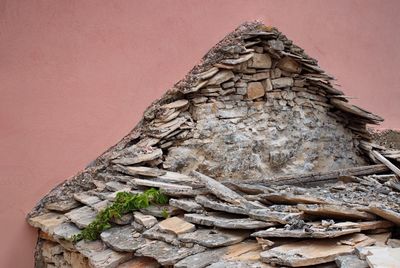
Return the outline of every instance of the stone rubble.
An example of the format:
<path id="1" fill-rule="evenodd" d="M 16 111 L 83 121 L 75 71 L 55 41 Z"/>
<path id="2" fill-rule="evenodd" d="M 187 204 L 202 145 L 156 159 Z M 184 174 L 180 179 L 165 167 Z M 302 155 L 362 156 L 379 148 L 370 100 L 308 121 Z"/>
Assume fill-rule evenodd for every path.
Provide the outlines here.
<path id="1" fill-rule="evenodd" d="M 366 267 L 381 267 L 399 262 L 400 184 L 398 179 L 400 152 L 373 143 L 366 124 L 377 124 L 384 119 L 349 103 L 343 92 L 335 87 L 332 77 L 318 67 L 317 62 L 276 29 L 257 23 L 246 23 L 225 38 L 204 57 L 202 62 L 162 97 L 147 109 L 140 124 L 119 143 L 106 152 L 72 180 L 67 181 L 44 198 L 28 217 L 29 224 L 40 230 L 35 267 L 87 267 L 118 268 L 159 267 L 272 267 L 276 265 L 291 267 L 316 267 L 313 265 L 336 265 L 349 268 L 353 262 Z M 110 228 L 102 232 L 98 240 L 73 243 L 71 238 L 95 219 L 97 213 L 113 203 L 118 192 L 140 193 L 150 188 L 157 188 L 170 198 L 167 205 L 153 205 L 113 220 Z M 388 259 L 382 258 L 384 254 L 391 255 Z"/>

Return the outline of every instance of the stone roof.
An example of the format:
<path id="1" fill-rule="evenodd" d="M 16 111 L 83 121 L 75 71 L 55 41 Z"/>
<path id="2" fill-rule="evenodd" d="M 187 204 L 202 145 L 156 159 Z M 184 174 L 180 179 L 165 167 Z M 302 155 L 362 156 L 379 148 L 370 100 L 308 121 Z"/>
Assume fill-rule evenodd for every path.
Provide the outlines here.
<path id="1" fill-rule="evenodd" d="M 382 118 L 349 103 L 344 93 L 333 84 L 334 78 L 318 67 L 317 62 L 276 29 L 256 22 L 241 25 L 210 50 L 188 75 L 146 110 L 140 123 L 125 137 L 74 177 L 60 184 L 41 200 L 28 216 L 28 222 L 40 230 L 36 266 L 61 267 L 152 267 L 164 266 L 185 267 L 268 267 L 275 264 L 295 267 L 345 261 L 340 255 L 353 253 L 355 249 L 378 244 L 391 253 L 386 244 L 395 225 L 400 225 L 400 185 L 397 179 L 400 172 L 396 165 L 400 157 L 400 151 L 389 150 L 372 142 L 366 124 L 378 124 Z M 99 212 L 114 202 L 118 192 L 140 193 L 149 188 L 157 188 L 169 197 L 168 205 L 154 205 L 115 219 L 111 228 L 102 232 L 98 240 L 73 243 L 69 239 L 91 223 Z M 374 263 L 381 254 L 377 248 L 369 248 L 368 263 Z"/>

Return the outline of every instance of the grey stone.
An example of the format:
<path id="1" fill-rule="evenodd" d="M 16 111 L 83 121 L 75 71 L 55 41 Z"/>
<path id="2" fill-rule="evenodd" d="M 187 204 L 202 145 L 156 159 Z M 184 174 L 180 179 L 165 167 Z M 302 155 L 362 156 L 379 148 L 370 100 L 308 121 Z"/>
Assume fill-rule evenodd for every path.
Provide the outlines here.
<path id="1" fill-rule="evenodd" d="M 136 211 L 133 215 L 134 215 L 134 221 L 142 225 L 147 229 L 148 229 L 152 227 L 159 222 L 157 220 L 154 216 L 150 215 L 146 215 Z"/>
<path id="2" fill-rule="evenodd" d="M 355 255 L 342 255 L 344 256 L 339 256 L 335 258 L 335 262 L 338 267 L 341 268 L 368 268 L 369 266 L 365 260 L 361 260 Z"/>
<path id="3" fill-rule="evenodd" d="M 188 256 L 201 252 L 205 250 L 205 248 L 198 245 L 194 245 L 194 246 L 190 248 L 182 247 L 177 247 L 167 243 L 160 241 L 152 241 L 152 242 L 145 244 L 143 247 L 136 251 L 135 256 L 145 256 L 150 257 L 155 259 L 162 265 L 173 265 L 182 259 Z"/>
<path id="4" fill-rule="evenodd" d="M 77 234 L 80 233 L 80 229 L 76 227 L 77 226 L 71 223 L 64 223 L 60 225 L 59 225 L 54 228 L 53 234 L 54 238 L 58 239 L 71 240 L 72 237 Z"/>
<path id="5" fill-rule="evenodd" d="M 234 76 L 233 72 L 228 70 L 221 70 L 212 77 L 208 80 L 207 85 L 218 85 L 233 78 Z"/>
<path id="6" fill-rule="evenodd" d="M 209 196 L 200 195 L 195 198 L 196 202 L 207 208 L 214 209 L 212 210 L 227 212 L 235 214 L 248 215 L 248 210 L 240 206 L 230 204 L 230 203 L 223 202 L 217 199 L 210 196 Z"/>
<path id="7" fill-rule="evenodd" d="M 118 165 L 115 165 L 117 166 L 113 166 L 119 171 L 125 173 L 132 176 L 139 175 L 151 177 L 155 177 L 160 176 L 166 174 L 166 171 L 159 169 L 155 168 L 151 168 L 142 166 L 137 166 L 133 167 L 133 166 L 126 167 Z"/>
<path id="8" fill-rule="evenodd" d="M 175 268 L 204 268 L 218 260 L 226 253 L 226 248 L 219 248 L 221 249 L 216 249 L 208 250 L 189 256 L 181 260 L 174 265 Z"/>
<path id="9" fill-rule="evenodd" d="M 187 221 L 197 224 L 208 226 L 212 226 L 227 229 L 256 229 L 269 227 L 277 225 L 275 224 L 277 223 L 258 221 L 259 220 L 254 220 L 247 218 L 239 218 L 232 215 L 221 213 L 209 213 L 208 215 L 200 214 L 185 214 L 184 217 Z"/>
<path id="10" fill-rule="evenodd" d="M 161 189 L 165 189 L 167 188 L 171 190 L 188 190 L 188 191 L 192 190 L 192 187 L 184 185 L 181 185 L 169 183 L 159 182 L 150 180 L 138 179 L 132 179 L 131 182 L 133 185 L 138 186 L 142 186 L 153 187 Z"/>
<path id="11" fill-rule="evenodd" d="M 246 95 L 247 93 L 247 88 L 245 87 L 237 87 L 236 89 L 236 93 L 240 95 Z"/>
<path id="12" fill-rule="evenodd" d="M 115 164 L 128 165 L 140 164 L 139 163 L 151 161 L 160 158 L 163 154 L 161 149 L 158 149 L 150 147 L 145 148 L 136 146 L 133 146 L 128 148 L 121 152 L 121 156 L 111 161 Z M 179 113 L 179 112 L 176 113 L 171 115 L 175 115 L 175 117 L 180 114 Z M 170 118 L 171 121 L 174 118 Z"/>
<path id="13" fill-rule="evenodd" d="M 189 103 L 188 100 L 184 99 L 179 99 L 181 100 L 177 100 L 167 104 L 162 105 L 161 108 L 168 109 L 172 109 L 181 108 L 185 107 Z"/>
<path id="14" fill-rule="evenodd" d="M 207 97 L 196 97 L 198 98 L 193 98 L 192 101 L 194 104 L 198 104 L 206 102 L 208 99 Z"/>
<path id="15" fill-rule="evenodd" d="M 158 240 L 177 246 L 181 246 L 184 244 L 178 240 L 176 235 L 172 233 L 168 233 L 162 232 L 157 224 L 149 229 L 143 232 L 143 237 L 154 240 Z"/>
<path id="16" fill-rule="evenodd" d="M 82 193 L 78 193 L 74 194 L 74 198 L 78 201 L 86 205 L 92 205 L 101 201 L 101 199 L 94 195 L 90 192 L 80 192 Z"/>
<path id="17" fill-rule="evenodd" d="M 250 54 L 246 54 L 236 59 L 225 59 L 221 61 L 221 63 L 231 65 L 236 65 L 247 61 L 253 57 L 253 53 L 248 53 Z"/>
<path id="18" fill-rule="evenodd" d="M 228 118 L 235 118 L 244 117 L 246 116 L 248 111 L 247 107 L 239 107 L 235 109 L 219 109 L 217 115 L 218 117 L 223 119 Z"/>
<path id="19" fill-rule="evenodd" d="M 299 220 L 304 218 L 304 214 L 301 212 L 295 213 L 281 212 L 272 210 L 268 208 L 264 209 L 258 209 L 250 210 L 248 214 L 251 218 L 260 220 L 265 221 L 270 221 L 277 222 L 283 224 L 285 224 L 292 220 Z"/>
<path id="20" fill-rule="evenodd" d="M 273 88 L 276 89 L 288 87 L 293 86 L 293 78 L 283 77 L 285 78 L 279 78 L 273 79 L 271 80 Z"/>
<path id="21" fill-rule="evenodd" d="M 52 235 L 54 228 L 55 228 L 68 220 L 64 215 L 56 213 L 50 212 L 51 213 L 47 213 L 34 217 L 28 219 L 28 223 L 32 226 L 40 229 L 44 232 L 50 235 Z"/>
<path id="22" fill-rule="evenodd" d="M 166 195 L 174 197 L 196 197 L 194 196 L 208 194 L 210 193 L 209 190 L 203 187 L 204 188 L 192 189 L 193 190 L 187 189 L 168 188 L 164 188 L 163 191 Z"/>
<path id="23" fill-rule="evenodd" d="M 66 212 L 70 210 L 80 206 L 81 204 L 75 200 L 71 199 L 72 200 L 59 201 L 45 204 L 45 208 L 49 210 L 60 212 Z"/>
<path id="24" fill-rule="evenodd" d="M 227 89 L 232 87 L 236 84 L 232 81 L 228 82 L 226 82 L 221 84 L 221 86 L 223 89 Z"/>
<path id="25" fill-rule="evenodd" d="M 187 212 L 197 212 L 195 213 L 201 212 L 203 211 L 203 207 L 197 203 L 192 199 L 176 199 L 172 198 L 168 201 L 170 205 L 183 210 Z"/>
<path id="26" fill-rule="evenodd" d="M 387 244 L 389 246 L 393 248 L 400 248 L 400 239 L 388 239 Z"/>
<path id="27" fill-rule="evenodd" d="M 119 218 L 113 218 L 113 222 L 119 225 L 125 225 L 130 224 L 133 220 L 133 215 L 130 213 L 128 213 L 123 215 Z"/>
<path id="28" fill-rule="evenodd" d="M 188 243 L 194 243 L 210 248 L 225 246 L 232 245 L 240 242 L 249 237 L 249 232 L 246 231 L 236 230 L 208 229 L 199 229 L 194 232 L 185 234 L 178 235 L 178 240 Z"/>
<path id="29" fill-rule="evenodd" d="M 95 220 L 97 214 L 96 211 L 91 208 L 87 206 L 85 206 L 80 208 L 72 210 L 64 215 L 67 217 L 81 229 L 87 227 L 91 222 Z"/>
<path id="30" fill-rule="evenodd" d="M 123 183 L 116 181 L 110 181 L 106 183 L 106 188 L 111 191 L 119 191 L 127 188 L 128 186 L 124 183 Z"/>
<path id="31" fill-rule="evenodd" d="M 136 232 L 133 226 L 125 226 L 123 227 L 114 227 L 102 232 L 100 237 L 103 242 L 108 246 L 113 249 L 117 251 L 129 252 L 133 252 L 145 244 L 145 240 L 140 233 Z"/>
<path id="32" fill-rule="evenodd" d="M 270 47 L 275 50 L 280 51 L 284 50 L 284 46 L 283 42 L 279 40 L 274 40 L 274 39 L 272 40 L 268 40 L 267 42 Z"/>
<path id="33" fill-rule="evenodd" d="M 168 216 L 173 216 L 178 215 L 181 211 L 181 210 L 175 207 L 167 205 L 152 205 L 146 208 L 140 209 L 140 212 L 160 218 L 165 216 L 165 214 L 166 212 Z"/>
<path id="34" fill-rule="evenodd" d="M 125 262 L 132 258 L 132 253 L 125 253 L 117 252 L 113 250 L 106 247 L 101 241 L 97 240 L 98 241 L 87 242 L 82 240 L 76 244 L 76 249 L 83 255 L 88 258 L 90 263 L 91 267 L 96 268 L 115 268 L 120 264 Z"/>
<path id="35" fill-rule="evenodd" d="M 208 70 L 201 73 L 197 74 L 197 78 L 198 76 L 199 78 L 205 80 L 203 79 L 207 79 L 211 77 L 219 71 L 219 69 L 215 67 L 213 67 Z"/>
<path id="36" fill-rule="evenodd" d="M 254 53 L 254 55 L 252 59 L 253 60 L 249 62 L 248 66 L 254 68 L 271 68 L 272 64 L 272 62 L 271 58 L 268 54 L 264 54 Z"/>
<path id="37" fill-rule="evenodd" d="M 145 226 L 144 226 L 139 223 L 135 221 L 134 220 L 131 224 L 136 231 L 141 233 L 145 231 L 146 230 Z"/>
<path id="38" fill-rule="evenodd" d="M 111 203 L 109 200 L 104 200 L 102 201 L 101 201 L 90 206 L 91 207 L 97 212 L 101 211 L 102 210 L 103 210 L 108 207 Z"/>

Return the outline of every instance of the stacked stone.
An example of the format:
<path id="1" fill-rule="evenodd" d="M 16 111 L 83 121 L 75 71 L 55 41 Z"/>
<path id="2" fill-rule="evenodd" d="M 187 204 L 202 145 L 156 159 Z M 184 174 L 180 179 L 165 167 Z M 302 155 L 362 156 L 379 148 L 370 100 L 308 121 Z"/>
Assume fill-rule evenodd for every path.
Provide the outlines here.
<path id="1" fill-rule="evenodd" d="M 272 264 L 291 266 L 306 266 L 335 261 L 339 255 L 354 253 L 355 249 L 379 243 L 388 249 L 389 237 L 395 225 L 400 225 L 400 184 L 394 174 L 375 175 L 391 171 L 399 177 L 400 171 L 389 160 L 399 160 L 399 151 L 388 150 L 372 143 L 365 125 L 380 123 L 381 118 L 350 104 L 342 92 L 332 85 L 333 78 L 318 67 L 316 60 L 311 58 L 276 29 L 254 23 L 245 24 L 229 35 L 207 54 L 200 65 L 196 66 L 185 79 L 147 109 L 140 124 L 118 144 L 97 159 L 84 171 L 55 189 L 44 199 L 29 216 L 29 223 L 41 230 L 37 255 L 37 267 L 156 267 L 163 266 L 186 267 L 268 267 Z M 151 187 L 157 188 L 170 197 L 169 206 L 153 206 L 134 213 L 130 213 L 113 222 L 113 227 L 103 232 L 99 241 L 71 243 L 69 239 L 94 220 L 98 212 L 112 203 L 118 192 L 140 193 Z M 296 244 L 292 239 L 309 239 Z M 366 167 L 368 162 L 384 163 Z M 337 182 L 343 175 L 349 175 L 343 181 Z M 327 248 L 324 252 L 314 249 L 319 247 Z M 315 183 L 302 187 L 296 186 L 310 183 Z M 165 211 L 170 216 L 164 220 Z M 292 248 L 302 249 L 293 253 Z"/>
<path id="2" fill-rule="evenodd" d="M 230 182 L 222 183 L 195 171 L 188 175 L 147 167 L 120 167 L 121 176 L 110 182 L 96 181 L 97 189 L 75 194 L 72 200 L 50 203 L 45 206 L 48 212 L 29 219 L 30 224 L 41 230 L 42 245 L 40 254 L 47 267 L 156 267 L 163 266 L 186 267 L 267 267 L 271 264 L 290 266 L 305 266 L 333 262 L 344 254 L 355 254 L 355 250 L 377 244 L 381 247 L 392 248 L 387 243 L 399 243 L 396 239 L 389 240 L 396 224 L 400 226 L 400 193 L 388 183 L 395 175 L 352 177 L 340 182 L 305 188 L 299 186 L 250 184 L 242 182 Z M 95 219 L 97 212 L 113 202 L 117 193 L 121 191 L 139 193 L 150 187 L 158 188 L 171 197 L 168 205 L 153 205 L 145 209 L 124 215 L 113 223 L 113 227 L 102 232 L 99 241 L 81 241 L 75 244 L 71 242 L 71 237 L 87 226 Z M 295 252 L 285 252 L 290 247 L 300 248 Z M 300 253 L 318 250 L 309 256 Z M 319 250 L 321 243 L 325 245 L 323 250 Z M 363 256 L 352 255 L 358 260 Z M 292 239 L 306 239 L 299 242 Z M 169 216 L 165 220 L 165 210 Z"/>
<path id="3" fill-rule="evenodd" d="M 160 160 L 150 163 L 150 166 L 159 166 L 173 171 L 187 172 L 196 168 L 209 175 L 209 169 L 215 169 L 214 173 L 224 177 L 248 179 L 299 172 L 308 172 L 330 168 L 338 169 L 350 166 L 365 164 L 365 160 L 358 154 L 358 150 L 362 151 L 372 159 L 368 150 L 364 151 L 364 147 L 359 145 L 360 140 L 370 143 L 370 137 L 365 124 L 376 124 L 383 120 L 379 117 L 350 104 L 341 91 L 333 87 L 331 83 L 333 79 L 317 66 L 317 61 L 311 58 L 274 28 L 261 27 L 241 34 L 233 45 L 223 48 L 226 52 L 225 57 L 217 62 L 205 64 L 191 72 L 187 83 L 178 83 L 175 89 L 153 105 L 145 113 L 143 127 L 138 145 L 155 146 L 163 151 L 164 155 L 159 151 Z M 255 159 L 247 159 L 252 152 Z M 235 172 L 241 164 L 241 171 Z M 315 153 L 317 147 L 322 149 Z"/>

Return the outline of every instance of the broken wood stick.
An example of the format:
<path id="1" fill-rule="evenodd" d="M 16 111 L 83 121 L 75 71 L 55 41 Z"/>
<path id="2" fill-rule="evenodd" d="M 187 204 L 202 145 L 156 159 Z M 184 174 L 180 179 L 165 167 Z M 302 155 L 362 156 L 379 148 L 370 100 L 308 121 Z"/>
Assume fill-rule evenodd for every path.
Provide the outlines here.
<path id="1" fill-rule="evenodd" d="M 374 174 L 381 173 L 388 171 L 389 169 L 386 165 L 382 164 L 375 164 L 377 165 L 362 166 L 343 169 L 334 170 L 323 172 L 317 172 L 302 174 L 278 176 L 278 177 L 267 178 L 251 180 L 246 180 L 246 184 L 253 184 L 276 185 L 297 185 L 334 180 L 342 176 L 361 176 Z M 237 182 L 235 181 L 229 181 L 232 182 Z"/>
<path id="2" fill-rule="evenodd" d="M 371 150 L 372 154 L 382 163 L 385 165 L 399 177 L 400 177 L 400 169 L 398 168 L 393 164 L 386 158 L 381 154 L 378 152 L 374 150 Z"/>

